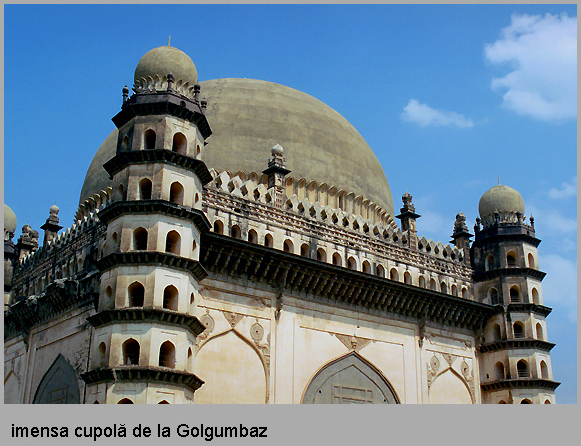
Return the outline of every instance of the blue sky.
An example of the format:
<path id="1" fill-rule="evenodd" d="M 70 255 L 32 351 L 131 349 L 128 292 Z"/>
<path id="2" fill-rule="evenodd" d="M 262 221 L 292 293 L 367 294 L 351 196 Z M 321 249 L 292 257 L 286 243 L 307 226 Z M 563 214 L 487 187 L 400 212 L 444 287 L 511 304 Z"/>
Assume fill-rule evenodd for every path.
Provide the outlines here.
<path id="1" fill-rule="evenodd" d="M 38 230 L 48 216 L 49 207 L 57 202 L 62 226 L 71 226 L 86 171 L 97 148 L 114 127 L 110 119 L 120 110 L 122 86 L 132 84 L 134 69 L 142 55 L 154 47 L 165 45 L 171 34 L 171 44 L 187 53 L 196 64 L 200 80 L 230 77 L 256 78 L 286 85 L 313 95 L 339 112 L 357 128 L 380 160 L 390 184 L 396 210 L 401 206 L 401 195 L 409 190 L 419 215 L 418 230 L 424 237 L 449 242 L 456 213 L 465 212 L 470 230 L 474 224 L 480 196 L 499 181 L 518 190 L 524 198 L 527 216 L 533 214 L 539 239 L 540 268 L 548 273 L 543 283 L 544 303 L 554 309 L 548 320 L 548 339 L 558 345 L 551 352 L 554 377 L 563 384 L 556 390 L 558 403 L 576 403 L 577 352 L 576 259 L 577 246 L 576 5 L 384 5 L 358 6 L 262 5 L 82 6 L 5 5 L 4 199 L 18 217 L 17 238 L 25 222 Z"/>

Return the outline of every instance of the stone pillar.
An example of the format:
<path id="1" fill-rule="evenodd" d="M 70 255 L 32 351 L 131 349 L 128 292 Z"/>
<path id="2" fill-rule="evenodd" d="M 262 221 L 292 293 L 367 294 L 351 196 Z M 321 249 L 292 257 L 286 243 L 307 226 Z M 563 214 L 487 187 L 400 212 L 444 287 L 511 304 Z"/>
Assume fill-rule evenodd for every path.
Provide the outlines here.
<path id="1" fill-rule="evenodd" d="M 287 174 L 291 172 L 291 171 L 285 168 L 285 160 L 283 156 L 284 151 L 282 146 L 277 143 L 271 150 L 272 158 L 268 163 L 268 168 L 262 172 L 268 176 L 268 190 L 274 188 L 274 203 L 275 207 L 282 208 L 284 203 L 285 195 L 285 191 L 284 180 Z"/>
<path id="2" fill-rule="evenodd" d="M 41 228 L 45 231 L 44 236 L 43 246 L 46 246 L 55 238 L 62 226 L 59 225 L 59 219 L 57 215 L 59 211 L 59 207 L 55 205 L 51 206 L 49 212 L 50 214 L 45 223 Z"/>

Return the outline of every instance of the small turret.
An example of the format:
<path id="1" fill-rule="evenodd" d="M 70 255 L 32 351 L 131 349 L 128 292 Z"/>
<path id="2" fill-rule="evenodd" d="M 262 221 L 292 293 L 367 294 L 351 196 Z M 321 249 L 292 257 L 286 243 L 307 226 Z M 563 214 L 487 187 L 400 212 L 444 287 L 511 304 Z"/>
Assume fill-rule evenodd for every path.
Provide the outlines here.
<path id="1" fill-rule="evenodd" d="M 284 180 L 286 175 L 292 171 L 288 170 L 285 166 L 284 149 L 278 142 L 271 150 L 272 159 L 268 160 L 268 168 L 262 172 L 268 176 L 268 188 L 275 188 L 275 198 L 274 203 L 276 207 L 282 207 L 284 200 Z"/>
<path id="2" fill-rule="evenodd" d="M 39 235 L 38 231 L 32 229 L 29 224 L 25 224 L 22 229 L 22 234 L 19 238 L 16 245 L 16 249 L 18 253 L 18 259 L 20 260 L 27 256 L 28 254 L 37 250 L 38 248 L 38 239 Z"/>
<path id="3" fill-rule="evenodd" d="M 407 192 L 402 197 L 403 206 L 400 210 L 400 214 L 395 217 L 401 219 L 402 232 L 407 233 L 407 238 L 409 241 L 409 248 L 417 250 L 418 246 L 418 242 L 416 224 L 416 219 L 422 216 L 416 213 L 415 212 L 415 207 L 412 203 L 412 195 Z"/>
<path id="4" fill-rule="evenodd" d="M 43 246 L 47 246 L 55 237 L 62 228 L 59 224 L 59 219 L 57 215 L 59 211 L 59 207 L 55 205 L 51 206 L 49 210 L 50 214 L 45 223 L 41 228 L 45 231 L 44 236 Z"/>

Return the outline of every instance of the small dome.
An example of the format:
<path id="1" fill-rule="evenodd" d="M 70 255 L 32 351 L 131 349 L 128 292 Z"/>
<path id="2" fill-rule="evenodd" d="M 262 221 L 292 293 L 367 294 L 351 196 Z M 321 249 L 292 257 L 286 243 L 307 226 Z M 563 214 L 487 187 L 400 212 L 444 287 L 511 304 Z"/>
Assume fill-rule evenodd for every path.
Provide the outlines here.
<path id="1" fill-rule="evenodd" d="M 55 215 L 58 214 L 59 210 L 60 210 L 58 206 L 56 204 L 52 206 L 51 206 L 49 210 L 49 212 L 51 215 Z"/>
<path id="2" fill-rule="evenodd" d="M 176 85 L 179 81 L 186 83 L 193 87 L 198 81 L 198 77 L 197 70 L 191 58 L 179 49 L 169 46 L 162 46 L 151 50 L 144 55 L 139 62 L 135 70 L 134 81 L 136 85 L 140 84 L 142 78 L 148 79 L 148 77 L 155 79 L 156 75 L 162 80 L 171 72 L 174 77 Z"/>
<path id="3" fill-rule="evenodd" d="M 524 215 L 525 208 L 523 199 L 519 192 L 505 185 L 499 185 L 493 187 L 483 194 L 479 202 L 479 212 L 481 219 L 485 219 L 486 217 L 493 216 L 495 212 L 504 213 L 515 213 L 519 212 Z"/>
<path id="4" fill-rule="evenodd" d="M 282 146 L 281 145 L 277 143 L 273 148 L 272 146 L 271 152 L 272 156 L 276 156 L 277 155 L 279 156 L 283 156 L 284 151 Z"/>
<path id="5" fill-rule="evenodd" d="M 27 234 L 31 232 L 32 230 L 31 226 L 29 224 L 25 224 L 22 228 L 22 232 L 23 234 Z"/>
<path id="6" fill-rule="evenodd" d="M 4 205 L 4 230 L 13 233 L 16 231 L 17 223 L 17 219 L 15 214 L 12 209 L 5 204 Z"/>

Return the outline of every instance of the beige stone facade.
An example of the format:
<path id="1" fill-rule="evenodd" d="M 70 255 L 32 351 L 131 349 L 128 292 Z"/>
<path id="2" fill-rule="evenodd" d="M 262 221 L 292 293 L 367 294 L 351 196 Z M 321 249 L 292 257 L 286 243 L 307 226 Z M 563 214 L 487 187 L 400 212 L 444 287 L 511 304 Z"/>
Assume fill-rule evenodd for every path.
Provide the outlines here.
<path id="1" fill-rule="evenodd" d="M 52 208 L 41 247 L 29 227 L 15 246 L 11 240 L 16 222 L 5 222 L 6 270 L 11 283 L 5 283 L 5 403 L 159 404 L 213 403 L 288 404 L 313 403 L 397 403 L 406 404 L 554 403 L 554 389 L 560 384 L 553 381 L 545 317 L 551 312 L 543 303 L 534 221 L 524 221 L 522 199 L 515 190 L 500 185 L 484 194 L 474 236 L 468 231 L 463 214 L 457 214 L 451 246 L 417 235 L 412 195 L 405 193 L 399 215 L 395 215 L 390 190 L 380 165 L 358 133 L 340 115 L 304 93 L 265 83 L 231 79 L 207 84 L 218 105 L 201 100 L 195 67 L 172 72 L 171 62 L 179 50 L 167 46 L 146 54 L 136 69 L 135 95 L 124 89 L 122 109 L 113 119 L 118 128 L 101 146 L 88 172 L 74 226 L 59 233 L 57 210 Z M 348 146 L 332 149 L 341 134 L 366 153 L 351 177 L 342 160 L 349 155 Z M 293 140 L 310 115 L 313 131 L 300 143 Z M 239 118 L 235 106 L 249 113 L 244 122 L 223 123 Z M 284 143 L 267 146 L 264 131 Z M 367 162 L 369 177 L 355 171 Z M 179 51 L 180 69 L 189 58 Z M 275 98 L 266 114 L 269 90 Z M 323 140 L 329 127 L 339 132 Z M 319 163 L 321 157 L 332 164 L 327 169 Z M 250 109 L 242 102 L 255 98 Z M 285 126 L 281 116 L 291 116 Z"/>

